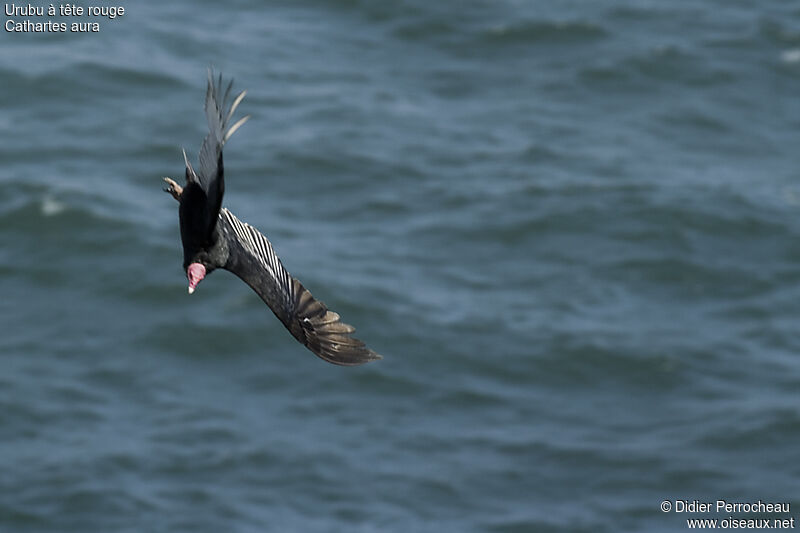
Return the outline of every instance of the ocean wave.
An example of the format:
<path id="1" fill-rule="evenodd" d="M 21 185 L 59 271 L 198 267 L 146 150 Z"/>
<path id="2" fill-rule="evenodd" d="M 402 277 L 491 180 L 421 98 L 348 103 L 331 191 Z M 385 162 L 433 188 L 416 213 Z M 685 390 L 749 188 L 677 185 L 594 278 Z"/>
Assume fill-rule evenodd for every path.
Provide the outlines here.
<path id="1" fill-rule="evenodd" d="M 800 30 L 795 29 L 787 25 L 786 21 L 778 20 L 774 18 L 762 18 L 759 25 L 759 34 L 773 43 L 782 46 L 796 46 L 800 45 Z"/>
<path id="2" fill-rule="evenodd" d="M 785 63 L 789 64 L 793 64 L 800 63 L 800 48 L 793 48 L 782 51 L 780 55 L 780 59 Z"/>
<path id="3" fill-rule="evenodd" d="M 585 44 L 600 40 L 609 36 L 609 32 L 602 26 L 596 23 L 577 20 L 552 21 L 548 20 L 530 20 L 508 24 L 496 25 L 482 31 L 480 35 L 480 41 L 493 45 L 520 44 Z"/>
<path id="4" fill-rule="evenodd" d="M 557 21 L 551 20 L 533 20 L 493 23 L 477 19 L 461 23 L 450 19 L 422 18 L 416 20 L 399 22 L 393 32 L 393 36 L 410 41 L 429 42 L 460 55 L 480 55 L 487 52 L 522 46 L 575 45 L 584 45 L 600 41 L 609 35 L 605 28 L 595 23 L 572 20 Z"/>
<path id="5" fill-rule="evenodd" d="M 135 92 L 140 88 L 167 90 L 187 86 L 182 80 L 167 72 L 154 70 L 140 65 L 126 65 L 106 60 L 101 56 L 91 60 L 73 59 L 56 63 L 48 67 L 37 66 L 37 70 L 29 71 L 24 68 L 10 68 L 6 66 L 2 71 L 8 74 L 4 90 L 14 95 L 15 107 L 26 104 L 32 105 L 36 102 L 63 99 L 66 93 L 72 103 L 81 102 L 95 98 L 97 93 L 106 93 Z"/>
<path id="6" fill-rule="evenodd" d="M 0 230 L 5 229 L 11 233 L 15 239 L 40 239 L 51 240 L 55 229 L 80 236 L 73 243 L 89 242 L 89 234 L 101 239 L 105 236 L 118 235 L 134 236 L 142 230 L 137 221 L 137 215 L 126 214 L 126 210 L 107 202 L 107 199 L 75 192 L 54 192 L 50 187 L 32 185 L 14 189 L 15 193 L 8 196 L 5 201 L 0 201 Z"/>

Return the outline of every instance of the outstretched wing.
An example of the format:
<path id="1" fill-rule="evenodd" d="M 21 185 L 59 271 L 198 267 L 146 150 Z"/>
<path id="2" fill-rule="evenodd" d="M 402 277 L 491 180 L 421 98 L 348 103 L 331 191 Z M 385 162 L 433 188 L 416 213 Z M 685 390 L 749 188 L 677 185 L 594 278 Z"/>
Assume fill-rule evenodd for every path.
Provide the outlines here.
<path id="1" fill-rule="evenodd" d="M 338 314 L 328 309 L 325 304 L 315 299 L 303 285 L 286 271 L 268 239 L 253 227 L 239 220 L 226 208 L 220 210 L 220 229 L 226 236 L 230 257 L 224 268 L 232 272 L 244 281 L 258 294 L 296 339 L 318 356 L 331 363 L 341 365 L 357 365 L 381 358 L 379 354 L 371 350 L 361 341 L 351 336 L 356 328 L 342 322 Z"/>
<path id="2" fill-rule="evenodd" d="M 193 241 L 204 244 L 209 242 L 213 233 L 221 206 L 224 193 L 224 174 L 222 150 L 225 143 L 238 128 L 248 120 L 249 116 L 244 117 L 229 126 L 229 122 L 246 93 L 244 90 L 229 105 L 229 99 L 233 81 L 232 79 L 223 90 L 222 75 L 215 80 L 211 69 L 209 69 L 205 109 L 209 128 L 209 132 L 202 143 L 199 155 L 199 168 L 195 171 L 184 154 L 186 166 L 186 201 L 182 201 L 180 210 L 182 225 L 185 219 L 186 229 Z"/>

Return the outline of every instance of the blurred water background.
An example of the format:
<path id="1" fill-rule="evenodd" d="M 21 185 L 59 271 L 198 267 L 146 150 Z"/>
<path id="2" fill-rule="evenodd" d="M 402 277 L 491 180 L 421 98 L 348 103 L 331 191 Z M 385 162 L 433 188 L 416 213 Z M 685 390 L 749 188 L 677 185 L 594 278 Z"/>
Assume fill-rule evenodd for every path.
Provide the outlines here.
<path id="1" fill-rule="evenodd" d="M 125 16 L 101 21 L 100 33 L 25 34 L 3 31 L 0 44 L 0 531 L 26 532 L 490 531 L 684 531 L 686 515 L 659 511 L 662 499 L 790 502 L 799 517 L 800 437 L 800 3 L 783 1 L 690 0 L 383 2 L 361 0 L 190 2 L 125 2 Z M 226 145 L 227 207 L 268 235 L 287 268 L 386 358 L 358 369 L 329 366 L 298 345 L 247 286 L 225 271 L 212 274 L 190 298 L 183 273 L 176 203 L 161 191 L 161 176 L 183 177 L 181 146 L 195 158 L 206 129 L 202 108 L 207 66 L 213 65 L 249 91 L 240 109 L 253 117 Z"/>

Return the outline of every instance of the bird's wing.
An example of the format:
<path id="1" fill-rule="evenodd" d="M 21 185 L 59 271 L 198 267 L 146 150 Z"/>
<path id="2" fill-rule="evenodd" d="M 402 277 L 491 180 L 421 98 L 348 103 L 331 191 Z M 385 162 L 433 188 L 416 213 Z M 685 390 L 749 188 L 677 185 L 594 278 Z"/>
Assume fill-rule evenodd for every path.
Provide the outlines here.
<path id="1" fill-rule="evenodd" d="M 296 339 L 321 358 L 331 363 L 341 365 L 357 365 L 381 358 L 379 354 L 371 350 L 361 341 L 351 336 L 356 328 L 342 322 L 338 314 L 328 309 L 325 304 L 315 299 L 309 291 L 284 268 L 268 239 L 252 226 L 241 221 L 224 207 L 220 212 L 221 229 L 226 235 L 229 251 L 229 259 L 224 268 L 232 272 L 244 281 L 258 294 Z"/>
<path id="2" fill-rule="evenodd" d="M 224 193 L 224 175 L 222 149 L 225 143 L 250 117 L 246 116 L 229 126 L 230 120 L 245 95 L 246 91 L 240 93 L 229 103 L 233 80 L 229 81 L 223 92 L 223 86 L 221 73 L 215 81 L 213 71 L 208 69 L 208 84 L 205 105 L 205 110 L 209 128 L 209 132 L 202 143 L 199 155 L 199 167 L 196 174 L 199 184 L 206 196 L 205 214 L 206 230 L 206 236 L 210 237 L 214 229 L 221 206 Z M 191 166 L 187 163 L 187 174 L 192 171 Z"/>

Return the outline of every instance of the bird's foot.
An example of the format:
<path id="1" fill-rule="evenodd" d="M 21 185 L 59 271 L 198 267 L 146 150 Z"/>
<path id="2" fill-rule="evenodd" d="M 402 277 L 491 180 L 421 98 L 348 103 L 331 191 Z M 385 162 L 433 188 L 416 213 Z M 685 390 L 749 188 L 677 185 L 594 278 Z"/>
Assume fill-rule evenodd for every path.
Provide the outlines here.
<path id="1" fill-rule="evenodd" d="M 164 181 L 169 185 L 162 190 L 171 194 L 175 200 L 180 202 L 180 198 L 183 191 L 183 188 L 177 183 L 169 177 L 163 177 Z"/>

